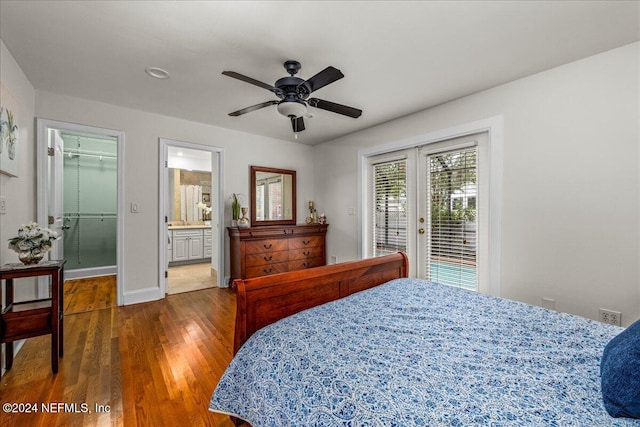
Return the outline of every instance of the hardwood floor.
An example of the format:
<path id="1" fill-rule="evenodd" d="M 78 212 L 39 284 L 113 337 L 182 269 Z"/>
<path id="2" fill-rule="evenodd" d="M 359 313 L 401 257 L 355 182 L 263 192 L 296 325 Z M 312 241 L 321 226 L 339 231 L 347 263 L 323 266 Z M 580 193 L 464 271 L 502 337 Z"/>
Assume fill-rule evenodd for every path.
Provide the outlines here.
<path id="1" fill-rule="evenodd" d="M 57 375 L 52 375 L 50 367 L 50 336 L 30 338 L 17 355 L 12 369 L 0 379 L 0 403 L 37 403 L 38 413 L 1 413 L 0 426 L 60 426 L 64 425 L 163 426 L 208 426 L 229 427 L 233 425 L 228 417 L 208 412 L 208 402 L 214 388 L 232 356 L 235 294 L 227 289 L 214 288 L 168 296 L 160 301 L 121 307 L 100 308 L 97 302 L 94 310 L 65 315 L 64 355 Z M 58 412 L 44 413 L 41 405 L 56 402 L 68 405 L 54 407 Z M 110 410 L 96 411 L 96 404 Z"/>
<path id="2" fill-rule="evenodd" d="M 64 284 L 64 290 L 65 294 L 64 301 L 64 311 L 65 315 L 78 313 L 117 306 L 116 285 L 116 275 L 110 275 L 83 279 L 67 280 Z"/>

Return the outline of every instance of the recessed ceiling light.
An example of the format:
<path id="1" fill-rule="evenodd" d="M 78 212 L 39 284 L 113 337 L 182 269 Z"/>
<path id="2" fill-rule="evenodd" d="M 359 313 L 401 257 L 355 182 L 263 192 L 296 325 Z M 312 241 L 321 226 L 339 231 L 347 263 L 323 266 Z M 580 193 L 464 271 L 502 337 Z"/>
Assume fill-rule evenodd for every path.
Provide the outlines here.
<path id="1" fill-rule="evenodd" d="M 145 72 L 150 76 L 159 79 L 167 79 L 171 76 L 170 75 L 166 70 L 156 67 L 146 67 Z"/>
<path id="2" fill-rule="evenodd" d="M 182 153 L 181 151 L 177 153 L 177 156 L 183 156 L 183 151 Z"/>

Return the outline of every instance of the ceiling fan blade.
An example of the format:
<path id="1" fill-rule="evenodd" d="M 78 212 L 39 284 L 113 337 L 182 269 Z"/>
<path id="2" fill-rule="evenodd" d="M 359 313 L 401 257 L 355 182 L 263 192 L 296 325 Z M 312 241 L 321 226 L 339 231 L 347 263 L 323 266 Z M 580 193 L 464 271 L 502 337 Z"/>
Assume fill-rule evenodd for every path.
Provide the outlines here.
<path id="1" fill-rule="evenodd" d="M 302 116 L 301 117 L 295 118 L 296 117 L 291 117 L 291 121 L 294 134 L 295 133 L 300 132 L 305 130 L 304 120 Z"/>
<path id="2" fill-rule="evenodd" d="M 340 114 L 354 118 L 358 118 L 362 114 L 362 110 L 351 107 L 328 101 L 320 99 L 314 98 L 309 98 L 307 101 L 310 106 L 318 108 L 332 112 Z"/>
<path id="3" fill-rule="evenodd" d="M 229 112 L 229 116 L 238 116 L 269 106 L 273 105 L 278 103 L 280 101 L 274 100 L 270 101 L 269 101 L 258 104 L 230 113 Z"/>
<path id="4" fill-rule="evenodd" d="M 231 71 L 223 71 L 222 74 L 254 85 L 270 91 L 277 94 L 281 91 L 273 86 L 262 82 L 241 74 Z"/>
<path id="5" fill-rule="evenodd" d="M 341 71 L 331 66 L 329 66 L 323 70 L 299 85 L 298 87 L 303 86 L 308 88 L 310 93 L 315 91 L 344 77 Z"/>

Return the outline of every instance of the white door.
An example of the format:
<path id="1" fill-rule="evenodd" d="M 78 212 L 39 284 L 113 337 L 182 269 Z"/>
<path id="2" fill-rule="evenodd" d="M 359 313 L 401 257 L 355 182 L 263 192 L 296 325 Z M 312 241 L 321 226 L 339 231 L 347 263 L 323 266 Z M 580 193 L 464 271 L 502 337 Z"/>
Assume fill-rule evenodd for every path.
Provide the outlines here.
<path id="1" fill-rule="evenodd" d="M 60 237 L 53 246 L 50 255 L 50 259 L 64 259 L 64 241 L 63 237 L 65 228 L 63 208 L 63 145 L 63 141 L 57 130 L 49 129 L 47 142 L 49 165 L 49 196 L 48 217 L 49 227 L 53 230 L 57 232 Z"/>
<path id="2" fill-rule="evenodd" d="M 487 177 L 484 166 L 487 160 L 487 133 L 480 133 L 427 145 L 419 149 L 417 158 L 418 164 L 418 205 L 416 226 L 417 250 L 417 276 L 432 281 L 473 290 L 481 290 L 479 283 L 486 284 L 483 274 L 487 274 L 486 267 L 488 216 Z"/>

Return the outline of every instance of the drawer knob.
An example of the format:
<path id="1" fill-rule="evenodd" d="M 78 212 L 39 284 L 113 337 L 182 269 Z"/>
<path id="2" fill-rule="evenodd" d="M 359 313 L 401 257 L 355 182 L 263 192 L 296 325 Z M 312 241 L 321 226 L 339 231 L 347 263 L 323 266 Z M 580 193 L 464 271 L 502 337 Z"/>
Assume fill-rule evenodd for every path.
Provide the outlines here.
<path id="1" fill-rule="evenodd" d="M 305 251 L 304 250 L 303 255 L 308 256 L 309 256 L 310 252 L 311 251 Z"/>
<path id="2" fill-rule="evenodd" d="M 305 267 L 309 267 L 310 265 L 310 263 L 304 262 L 303 265 Z"/>
<path id="3" fill-rule="evenodd" d="M 263 245 L 265 249 L 270 249 L 272 246 L 271 242 L 270 244 L 265 244 Z"/>
<path id="4" fill-rule="evenodd" d="M 271 268 L 267 269 L 263 269 L 263 272 L 267 274 L 271 273 L 274 270 Z"/>
<path id="5" fill-rule="evenodd" d="M 272 257 L 273 256 L 265 256 L 262 258 L 266 261 L 271 261 Z"/>
<path id="6" fill-rule="evenodd" d="M 310 242 L 310 240 L 305 240 L 307 241 L 303 240 L 303 244 L 306 245 L 308 245 Z"/>

